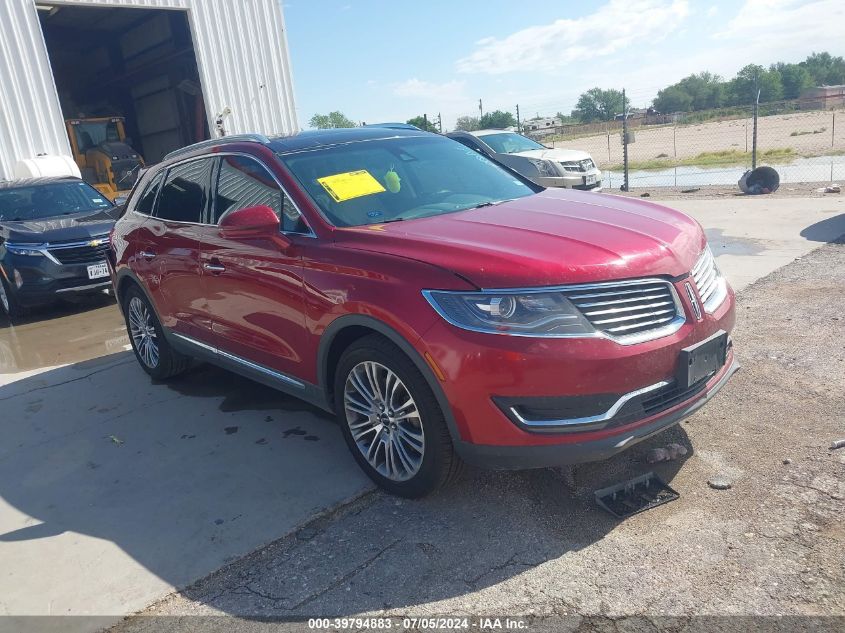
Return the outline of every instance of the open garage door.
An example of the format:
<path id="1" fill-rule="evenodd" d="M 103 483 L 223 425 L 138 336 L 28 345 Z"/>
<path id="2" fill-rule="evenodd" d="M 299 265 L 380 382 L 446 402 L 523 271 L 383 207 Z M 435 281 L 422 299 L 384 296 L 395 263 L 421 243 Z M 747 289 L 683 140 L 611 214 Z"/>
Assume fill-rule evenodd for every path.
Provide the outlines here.
<path id="1" fill-rule="evenodd" d="M 70 128 L 71 144 L 77 154 L 82 156 L 80 167 L 86 180 L 97 178 L 94 165 L 85 163 L 85 153 L 90 147 L 119 140 L 142 156 L 147 164 L 156 163 L 169 151 L 209 138 L 203 95 L 186 11 L 113 7 L 86 7 L 39 3 L 39 15 L 64 118 L 75 122 Z M 81 125 L 87 119 L 97 119 L 98 123 L 88 126 Z M 115 150 L 109 158 L 124 159 Z M 124 182 L 120 189 L 128 188 Z"/>

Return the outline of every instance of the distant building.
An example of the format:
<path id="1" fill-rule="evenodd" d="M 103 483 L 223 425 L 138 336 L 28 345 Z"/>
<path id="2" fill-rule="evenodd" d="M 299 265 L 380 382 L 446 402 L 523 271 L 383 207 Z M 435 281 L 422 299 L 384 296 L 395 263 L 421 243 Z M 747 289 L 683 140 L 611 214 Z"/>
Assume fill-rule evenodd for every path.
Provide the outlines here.
<path id="1" fill-rule="evenodd" d="M 528 120 L 522 122 L 522 128 L 524 133 L 534 136 L 542 136 L 554 134 L 556 129 L 562 125 L 562 121 L 556 117 L 552 117 L 550 118 L 539 118 Z"/>
<path id="2" fill-rule="evenodd" d="M 807 89 L 801 93 L 800 99 L 807 101 L 806 106 L 808 108 L 817 109 L 839 107 L 845 106 L 845 84 L 829 86 L 825 85 Z"/>

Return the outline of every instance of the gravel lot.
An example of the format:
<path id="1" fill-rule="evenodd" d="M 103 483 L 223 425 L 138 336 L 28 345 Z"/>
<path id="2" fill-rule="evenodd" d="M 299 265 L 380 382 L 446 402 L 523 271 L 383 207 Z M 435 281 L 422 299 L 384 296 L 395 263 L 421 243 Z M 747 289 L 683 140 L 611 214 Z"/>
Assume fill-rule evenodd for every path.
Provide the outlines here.
<path id="1" fill-rule="evenodd" d="M 661 155 L 683 159 L 697 156 L 702 153 L 730 150 L 750 152 L 752 144 L 752 122 L 750 118 L 716 121 L 692 125 L 641 127 L 635 129 L 636 141 L 629 146 L 630 161 L 652 160 Z M 774 149 L 791 148 L 797 156 L 820 156 L 845 150 L 845 111 L 833 111 L 802 112 L 760 117 L 758 121 L 758 146 L 761 152 Z M 606 134 L 552 142 L 554 147 L 577 149 L 589 152 L 601 167 L 621 164 L 623 159 L 619 131 L 611 131 L 609 144 Z"/>
<path id="2" fill-rule="evenodd" d="M 633 197 L 653 198 L 659 202 L 674 200 L 730 199 L 738 197 L 755 200 L 760 200 L 790 198 L 820 198 L 837 199 L 842 198 L 845 194 L 841 193 L 824 193 L 816 190 L 827 186 L 831 183 L 795 183 L 781 186 L 775 193 L 760 195 L 748 195 L 740 191 L 737 186 L 712 186 L 646 187 L 633 187 L 629 192 L 622 191 L 618 188 L 604 188 L 603 193 Z M 839 185 L 845 188 L 845 181 Z"/>
<path id="3" fill-rule="evenodd" d="M 574 469 L 507 473 L 472 471 L 446 493 L 413 503 L 373 492 L 157 604 L 141 615 L 234 615 L 245 619 L 181 620 L 197 630 L 258 630 L 257 617 L 301 618 L 341 615 L 529 615 L 532 630 L 564 628 L 561 615 L 681 616 L 667 625 L 672 631 L 684 628 L 687 617 L 700 614 L 845 616 L 845 449 L 828 450 L 832 440 L 845 438 L 845 318 L 842 314 L 845 241 L 821 248 L 747 288 L 739 298 L 735 343 L 743 368 L 713 402 L 678 427 L 611 460 Z M 620 522 L 595 506 L 592 491 L 654 469 L 681 494 L 680 499 Z M 648 449 L 674 441 L 691 449 L 682 461 L 648 466 L 643 459 Z M 171 618 L 134 617 L 114 629 L 122 632 L 172 630 Z M 579 630 L 631 630 L 612 620 L 581 621 Z M 706 482 L 716 474 L 731 479 L 731 490 L 713 491 Z M 845 619 L 812 620 L 817 629 L 835 630 Z M 635 630 L 655 630 L 651 620 L 639 624 Z M 568 629 L 580 625 L 578 619 L 565 621 Z"/>

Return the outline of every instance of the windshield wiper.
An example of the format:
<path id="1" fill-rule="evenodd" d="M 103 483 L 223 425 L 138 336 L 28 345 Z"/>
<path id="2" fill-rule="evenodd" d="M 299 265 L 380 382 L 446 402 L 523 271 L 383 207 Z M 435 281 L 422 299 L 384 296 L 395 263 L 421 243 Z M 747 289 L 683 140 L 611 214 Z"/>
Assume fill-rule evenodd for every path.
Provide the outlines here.
<path id="1" fill-rule="evenodd" d="M 483 202 L 473 206 L 467 208 L 469 209 L 476 209 L 498 205 L 515 199 L 503 199 L 503 200 Z"/>

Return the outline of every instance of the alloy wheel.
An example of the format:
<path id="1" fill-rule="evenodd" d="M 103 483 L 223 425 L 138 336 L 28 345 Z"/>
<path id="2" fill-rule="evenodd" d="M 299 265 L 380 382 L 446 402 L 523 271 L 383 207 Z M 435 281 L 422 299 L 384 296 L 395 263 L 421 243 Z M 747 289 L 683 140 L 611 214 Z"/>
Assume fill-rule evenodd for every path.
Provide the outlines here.
<path id="1" fill-rule="evenodd" d="M 132 297 L 129 303 L 128 315 L 130 334 L 139 356 L 144 364 L 151 369 L 157 367 L 159 360 L 159 352 L 157 336 L 151 314 L 144 302 L 139 297 Z"/>
<path id="2" fill-rule="evenodd" d="M 379 474 L 393 481 L 405 481 L 413 477 L 422 465 L 425 448 L 425 443 L 421 417 L 413 397 L 403 382 L 393 371 L 381 364 L 373 361 L 365 361 L 354 366 L 347 376 L 343 397 L 346 420 L 354 442 L 367 461 Z"/>

